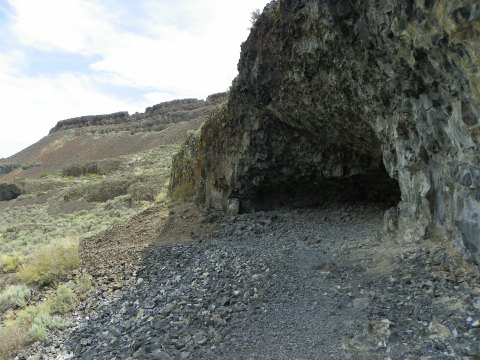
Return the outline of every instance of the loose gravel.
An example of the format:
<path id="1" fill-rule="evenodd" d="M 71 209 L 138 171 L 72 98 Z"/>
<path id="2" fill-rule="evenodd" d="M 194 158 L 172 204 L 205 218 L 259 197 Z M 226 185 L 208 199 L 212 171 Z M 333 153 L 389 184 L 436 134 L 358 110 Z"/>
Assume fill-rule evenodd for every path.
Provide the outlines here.
<path id="1" fill-rule="evenodd" d="M 142 261 L 125 284 L 112 290 L 107 286 L 76 311 L 78 325 L 65 333 L 56 333 L 50 342 L 33 348 L 39 358 L 52 359 L 353 359 L 473 359 L 480 354 L 479 336 L 480 296 L 478 275 L 455 261 L 459 260 L 438 244 L 400 244 L 381 237 L 384 208 L 370 204 L 343 205 L 336 204 L 312 209 L 284 209 L 240 215 L 230 218 L 212 213 L 203 221 L 216 224 L 215 231 L 208 236 L 196 236 L 194 243 L 150 245 L 144 252 Z"/>

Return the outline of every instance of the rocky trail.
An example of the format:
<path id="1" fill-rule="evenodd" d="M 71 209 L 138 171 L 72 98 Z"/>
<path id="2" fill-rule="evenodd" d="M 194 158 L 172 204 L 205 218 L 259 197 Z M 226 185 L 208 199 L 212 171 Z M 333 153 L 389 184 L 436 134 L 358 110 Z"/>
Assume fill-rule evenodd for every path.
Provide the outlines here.
<path id="1" fill-rule="evenodd" d="M 28 351 L 44 359 L 474 359 L 480 358 L 480 291 L 478 275 L 450 248 L 432 239 L 408 244 L 381 236 L 384 209 L 372 204 L 338 204 L 307 209 L 283 209 L 226 217 L 219 213 L 190 211 L 185 207 L 174 210 L 157 209 L 142 219 L 144 230 L 154 243 L 143 246 L 137 261 L 120 261 L 130 249 L 106 266 L 93 273 L 99 283 L 91 297 L 77 308 L 74 319 L 78 325 L 69 330 L 56 333 L 48 344 L 36 344 Z M 126 243 L 131 236 L 121 237 L 112 229 L 110 239 L 119 238 Z M 138 234 L 140 228 L 133 221 L 128 228 Z M 175 233 L 185 234 L 169 241 Z M 105 249 L 115 247 L 111 242 Z M 100 245 L 97 238 L 91 242 Z"/>

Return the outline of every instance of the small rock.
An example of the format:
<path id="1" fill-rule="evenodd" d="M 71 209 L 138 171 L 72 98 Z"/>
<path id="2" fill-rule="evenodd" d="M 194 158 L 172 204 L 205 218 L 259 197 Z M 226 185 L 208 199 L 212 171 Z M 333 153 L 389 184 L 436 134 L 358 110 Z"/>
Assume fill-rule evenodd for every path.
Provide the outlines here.
<path id="1" fill-rule="evenodd" d="M 450 331 L 448 327 L 440 323 L 440 321 L 434 316 L 432 320 L 428 326 L 428 329 L 431 335 L 430 336 L 431 339 L 444 339 L 449 338 L 453 336 L 452 332 Z"/>
<path id="2" fill-rule="evenodd" d="M 240 208 L 240 200 L 237 198 L 229 198 L 227 201 L 227 207 L 226 212 L 227 216 L 235 216 L 239 214 Z"/>
<path id="3" fill-rule="evenodd" d="M 186 359 L 190 358 L 191 354 L 190 352 L 183 352 L 180 354 L 180 358 L 182 359 Z"/>
<path id="4" fill-rule="evenodd" d="M 353 300 L 353 307 L 359 309 L 359 310 L 363 310 L 368 308 L 370 304 L 370 299 L 368 298 L 358 298 Z"/>

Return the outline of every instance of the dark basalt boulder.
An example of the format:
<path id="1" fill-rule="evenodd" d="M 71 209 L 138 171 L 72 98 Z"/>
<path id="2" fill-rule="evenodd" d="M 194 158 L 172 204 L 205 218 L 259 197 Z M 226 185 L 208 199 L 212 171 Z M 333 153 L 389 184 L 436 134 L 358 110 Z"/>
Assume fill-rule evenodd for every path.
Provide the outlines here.
<path id="1" fill-rule="evenodd" d="M 14 184 L 1 183 L 3 184 L 0 184 L 0 201 L 9 201 L 15 199 L 21 195 L 22 193 L 21 189 L 16 185 Z"/>

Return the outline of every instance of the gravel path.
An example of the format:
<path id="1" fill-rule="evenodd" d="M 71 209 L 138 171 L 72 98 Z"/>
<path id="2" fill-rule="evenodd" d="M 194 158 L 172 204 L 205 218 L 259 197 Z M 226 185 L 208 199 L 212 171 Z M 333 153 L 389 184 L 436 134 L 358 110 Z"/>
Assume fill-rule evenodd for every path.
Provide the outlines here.
<path id="1" fill-rule="evenodd" d="M 242 215 L 232 218 L 212 214 L 207 220 L 217 224 L 215 232 L 209 237 L 198 237 L 195 243 L 150 245 L 145 251 L 134 284 L 97 298 L 81 316 L 80 325 L 69 333 L 57 334 L 53 341 L 42 348 L 45 358 L 102 359 L 400 359 L 416 358 L 435 359 L 475 356 L 480 351 L 476 319 L 480 317 L 480 308 L 476 308 L 474 289 L 479 277 L 470 276 L 468 281 L 446 283 L 440 275 L 434 284 L 431 279 L 436 270 L 428 266 L 439 256 L 448 259 L 443 252 L 436 255 L 416 245 L 409 247 L 386 244 L 380 236 L 383 211 L 376 205 L 349 205 L 339 205 L 314 209 L 282 210 Z M 446 298 L 465 302 L 451 314 L 446 313 L 449 304 L 437 300 Z M 432 295 L 424 281 L 430 281 L 439 295 Z"/>

